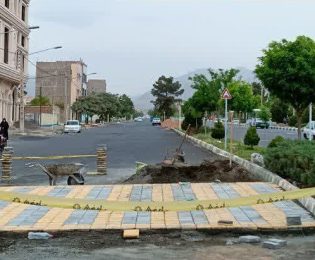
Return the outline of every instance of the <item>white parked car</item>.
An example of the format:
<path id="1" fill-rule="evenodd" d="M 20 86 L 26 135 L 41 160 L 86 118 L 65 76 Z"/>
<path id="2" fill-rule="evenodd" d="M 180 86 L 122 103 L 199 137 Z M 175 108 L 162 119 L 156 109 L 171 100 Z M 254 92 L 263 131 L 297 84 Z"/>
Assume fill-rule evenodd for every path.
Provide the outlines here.
<path id="1" fill-rule="evenodd" d="M 133 120 L 136 122 L 142 122 L 144 120 L 140 117 L 138 117 Z"/>
<path id="2" fill-rule="evenodd" d="M 309 123 L 303 128 L 302 129 L 302 133 L 305 139 L 310 139 L 310 134 L 315 141 L 315 121 L 312 121 L 311 124 Z"/>
<path id="3" fill-rule="evenodd" d="M 67 120 L 64 126 L 64 133 L 80 133 L 81 131 L 81 126 L 79 121 L 77 120 Z"/>

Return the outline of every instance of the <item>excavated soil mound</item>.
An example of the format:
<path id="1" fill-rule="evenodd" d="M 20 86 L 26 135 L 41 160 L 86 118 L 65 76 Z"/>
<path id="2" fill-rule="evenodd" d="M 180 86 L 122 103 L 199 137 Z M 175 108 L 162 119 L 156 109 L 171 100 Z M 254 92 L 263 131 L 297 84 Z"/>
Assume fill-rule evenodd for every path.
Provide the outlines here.
<path id="1" fill-rule="evenodd" d="M 139 173 L 132 176 L 123 183 L 136 184 L 143 184 L 166 183 L 191 182 L 193 183 L 221 181 L 222 182 L 250 182 L 257 181 L 249 172 L 240 166 L 236 164 L 232 163 L 232 168 L 229 167 L 229 160 L 216 160 L 218 161 L 210 162 L 207 161 L 198 166 L 192 166 L 183 164 L 167 165 L 162 164 L 158 165 L 150 165 L 145 167 L 141 169 Z"/>

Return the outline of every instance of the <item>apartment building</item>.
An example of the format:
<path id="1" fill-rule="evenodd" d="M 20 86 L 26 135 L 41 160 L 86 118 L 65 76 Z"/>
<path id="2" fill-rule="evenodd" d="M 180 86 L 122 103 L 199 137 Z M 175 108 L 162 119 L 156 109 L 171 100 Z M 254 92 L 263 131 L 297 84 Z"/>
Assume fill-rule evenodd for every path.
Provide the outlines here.
<path id="1" fill-rule="evenodd" d="M 44 96 L 49 98 L 51 104 L 58 106 L 62 109 L 63 116 L 60 118 L 64 121 L 76 117 L 72 113 L 71 108 L 72 104 L 76 101 L 78 97 L 82 96 L 86 96 L 87 92 L 87 65 L 81 60 L 79 61 L 66 61 L 44 62 L 37 62 L 36 75 L 36 97 Z"/>
<path id="2" fill-rule="evenodd" d="M 27 57 L 29 46 L 29 35 L 28 16 L 29 0 L 0 0 L 0 117 L 3 118 L 5 117 L 10 124 L 19 120 L 19 85 L 23 74 L 27 76 L 27 60 L 24 58 Z M 22 75 L 20 70 L 22 69 L 24 71 Z M 17 54 L 22 53 L 23 55 Z"/>
<path id="3" fill-rule="evenodd" d="M 87 88 L 87 95 L 91 95 L 93 93 L 106 93 L 106 80 L 89 79 L 88 81 Z"/>

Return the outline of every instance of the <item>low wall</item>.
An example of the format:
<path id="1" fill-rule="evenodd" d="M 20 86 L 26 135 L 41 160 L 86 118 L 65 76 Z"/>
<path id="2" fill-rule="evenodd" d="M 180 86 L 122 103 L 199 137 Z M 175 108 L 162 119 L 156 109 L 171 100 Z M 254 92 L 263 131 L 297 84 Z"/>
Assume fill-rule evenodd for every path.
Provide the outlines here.
<path id="1" fill-rule="evenodd" d="M 191 136 L 187 136 L 188 140 L 197 145 L 214 153 L 227 158 L 232 158 L 232 161 L 242 166 L 256 177 L 266 182 L 270 182 L 275 184 L 285 190 L 294 190 L 299 188 L 295 186 L 286 180 L 264 168 L 249 161 L 239 157 L 235 155 L 231 155 L 230 153 L 223 150 L 219 148 Z M 299 202 L 308 210 L 315 215 L 315 199 L 311 197 L 300 199 L 299 198 Z M 178 130 L 173 128 L 172 130 L 183 137 L 185 134 Z"/>

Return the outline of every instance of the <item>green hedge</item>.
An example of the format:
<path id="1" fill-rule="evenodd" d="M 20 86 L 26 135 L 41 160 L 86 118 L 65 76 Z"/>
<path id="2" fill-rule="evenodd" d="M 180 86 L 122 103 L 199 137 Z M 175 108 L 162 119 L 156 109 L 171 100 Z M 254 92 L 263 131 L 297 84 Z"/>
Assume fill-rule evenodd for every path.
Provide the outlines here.
<path id="1" fill-rule="evenodd" d="M 276 147 L 271 147 L 267 148 L 264 158 L 266 167 L 273 172 L 276 173 L 280 176 L 305 185 L 311 186 L 315 186 L 315 142 L 305 141 L 300 141 L 284 140 L 286 141 L 279 142 Z"/>

